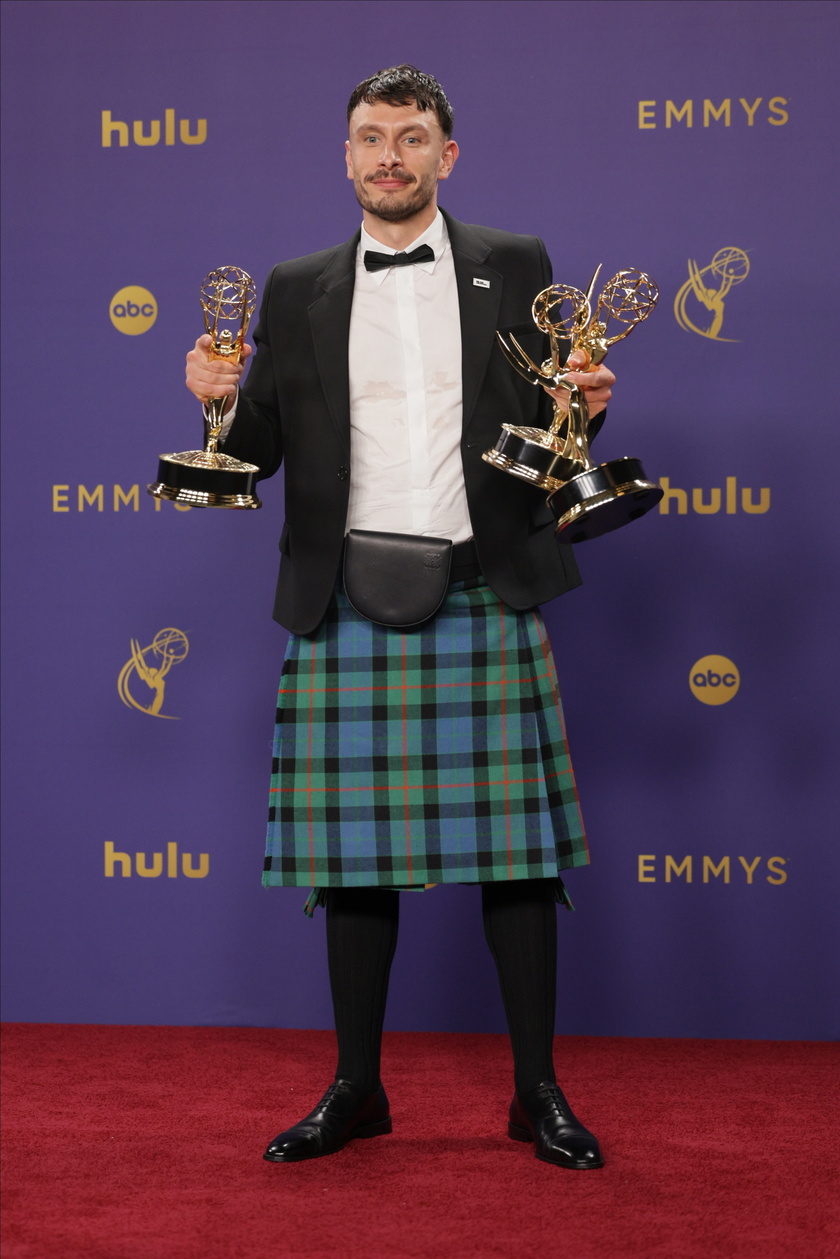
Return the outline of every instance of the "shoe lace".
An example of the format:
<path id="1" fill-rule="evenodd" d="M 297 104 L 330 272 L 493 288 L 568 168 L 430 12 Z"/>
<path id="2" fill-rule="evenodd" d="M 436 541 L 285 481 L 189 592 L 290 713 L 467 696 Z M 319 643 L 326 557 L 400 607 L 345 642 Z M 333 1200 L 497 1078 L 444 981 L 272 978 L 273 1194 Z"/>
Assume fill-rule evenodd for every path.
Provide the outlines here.
<path id="1" fill-rule="evenodd" d="M 338 1080 L 331 1083 L 328 1087 L 318 1106 L 323 1106 L 338 1094 L 344 1095 L 351 1094 L 356 1087 L 350 1081 L 344 1080 Z M 364 1090 L 357 1090 L 360 1094 L 364 1095 Z"/>
<path id="2" fill-rule="evenodd" d="M 563 1118 L 567 1118 L 569 1110 L 568 1104 L 562 1091 L 556 1083 L 554 1084 L 547 1084 L 540 1086 L 538 1092 L 549 1101 Z"/>

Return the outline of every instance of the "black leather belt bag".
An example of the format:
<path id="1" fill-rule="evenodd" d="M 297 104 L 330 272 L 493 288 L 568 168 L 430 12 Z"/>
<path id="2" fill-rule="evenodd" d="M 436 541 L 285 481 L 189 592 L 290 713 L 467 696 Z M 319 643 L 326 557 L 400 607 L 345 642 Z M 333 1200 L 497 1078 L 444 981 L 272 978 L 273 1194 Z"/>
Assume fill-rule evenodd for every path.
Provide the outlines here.
<path id="1" fill-rule="evenodd" d="M 343 575 L 345 593 L 354 610 L 373 622 L 397 628 L 411 628 L 420 625 L 432 618 L 443 603 L 451 577 L 453 553 L 457 554 L 459 561 L 467 557 L 461 554 L 469 549 L 477 572 L 474 545 L 470 542 L 453 547 L 451 540 L 376 531 L 350 530 L 345 540 Z"/>

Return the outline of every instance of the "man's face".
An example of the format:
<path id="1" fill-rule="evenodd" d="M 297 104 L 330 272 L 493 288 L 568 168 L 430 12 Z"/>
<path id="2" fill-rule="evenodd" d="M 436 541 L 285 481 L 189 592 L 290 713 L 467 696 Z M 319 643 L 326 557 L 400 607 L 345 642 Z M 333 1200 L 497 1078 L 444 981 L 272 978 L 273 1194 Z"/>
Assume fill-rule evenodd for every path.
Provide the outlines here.
<path id="1" fill-rule="evenodd" d="M 348 178 L 353 180 L 357 199 L 364 210 L 387 222 L 400 222 L 412 217 L 436 201 L 437 180 L 447 178 L 457 157 L 458 147 L 454 141 L 445 139 L 434 110 L 420 111 L 415 105 L 395 106 L 380 102 L 370 104 L 361 102 L 351 114 L 346 152 Z"/>

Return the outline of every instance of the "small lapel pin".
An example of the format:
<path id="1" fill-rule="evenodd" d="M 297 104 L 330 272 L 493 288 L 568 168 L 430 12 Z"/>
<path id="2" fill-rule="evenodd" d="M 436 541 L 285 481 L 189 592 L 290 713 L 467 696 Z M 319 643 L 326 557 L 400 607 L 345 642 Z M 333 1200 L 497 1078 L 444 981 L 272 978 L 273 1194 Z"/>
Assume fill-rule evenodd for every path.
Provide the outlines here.
<path id="1" fill-rule="evenodd" d="M 489 289 L 490 287 L 490 282 L 486 280 L 474 277 L 473 280 L 473 285 L 479 287 Z"/>

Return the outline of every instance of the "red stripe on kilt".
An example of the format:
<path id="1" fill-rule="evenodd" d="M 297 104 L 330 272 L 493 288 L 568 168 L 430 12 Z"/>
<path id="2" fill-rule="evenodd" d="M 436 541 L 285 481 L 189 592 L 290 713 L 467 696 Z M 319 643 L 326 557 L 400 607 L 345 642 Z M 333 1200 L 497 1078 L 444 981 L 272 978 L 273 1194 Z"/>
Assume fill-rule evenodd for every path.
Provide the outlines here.
<path id="1" fill-rule="evenodd" d="M 317 687 L 318 694 L 345 694 L 381 691 L 402 691 L 422 689 L 436 690 L 461 686 L 470 688 L 495 686 L 500 684 L 494 680 L 478 681 L 461 681 L 449 683 L 437 682 L 420 684 L 415 683 L 393 686 L 382 685 L 378 686 L 369 685 L 353 687 Z M 553 683 L 553 675 L 549 671 L 545 674 L 537 674 L 507 679 L 508 684 L 519 685 L 548 678 Z M 300 689 L 285 686 L 280 688 L 280 694 L 309 693 L 309 688 Z"/>
<path id="2" fill-rule="evenodd" d="M 401 649 L 402 687 L 402 723 L 403 745 L 403 761 L 405 812 L 406 840 L 407 873 L 409 883 L 413 881 L 410 836 L 410 817 L 408 773 L 408 746 L 406 661 L 407 647 L 406 636 L 402 635 Z"/>
<path id="3" fill-rule="evenodd" d="M 316 646 L 313 640 L 311 659 L 311 672 L 310 701 L 308 731 L 307 771 L 308 809 L 308 825 L 310 868 L 310 875 L 314 885 L 315 879 L 314 840 L 314 833 L 312 809 L 312 790 L 311 781 L 313 726 L 312 715 L 314 707 L 314 699 L 315 689 L 314 685 L 316 654 Z"/>
<path id="4" fill-rule="evenodd" d="M 486 787 L 504 785 L 525 785 L 534 784 L 547 779 L 571 774 L 573 770 L 569 769 L 561 771 L 550 771 L 544 774 L 542 779 L 537 777 L 528 778 L 475 781 L 459 783 L 439 783 L 403 784 L 402 791 L 420 790 L 432 790 L 440 791 L 474 787 Z M 356 791 L 392 791 L 396 789 L 392 786 L 387 784 L 379 786 L 372 785 L 341 787 L 311 787 L 271 787 L 269 793 L 284 792 L 282 793 L 305 792 L 309 793 L 333 791 L 339 792 Z"/>
<path id="5" fill-rule="evenodd" d="M 501 688 L 502 748 L 505 777 L 503 781 L 505 789 L 505 811 L 507 852 L 509 877 L 513 879 L 510 797 L 508 787 L 507 769 L 508 765 L 506 711 L 505 643 L 504 606 L 499 603 L 501 639 L 500 644 L 501 674 Z"/>

